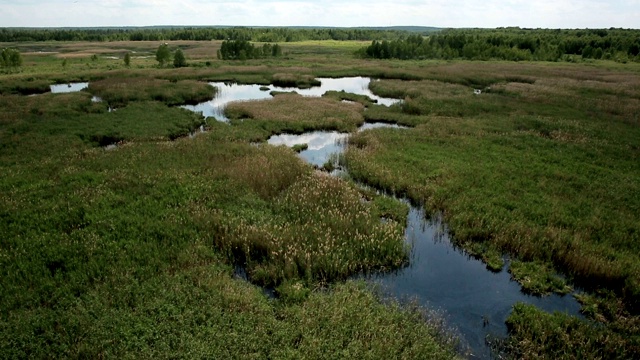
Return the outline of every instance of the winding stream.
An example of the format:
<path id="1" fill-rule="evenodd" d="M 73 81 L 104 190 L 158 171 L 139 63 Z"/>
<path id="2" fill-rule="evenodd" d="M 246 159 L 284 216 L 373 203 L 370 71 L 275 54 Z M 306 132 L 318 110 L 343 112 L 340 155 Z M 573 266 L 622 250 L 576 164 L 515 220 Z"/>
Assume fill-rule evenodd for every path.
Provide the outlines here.
<path id="1" fill-rule="evenodd" d="M 545 297 L 530 296 L 521 292 L 520 284 L 512 280 L 506 269 L 508 265 L 499 273 L 490 272 L 481 261 L 473 258 L 452 244 L 446 227 L 438 216 L 428 221 L 424 209 L 411 205 L 405 232 L 405 240 L 412 248 L 409 265 L 394 272 L 370 275 L 366 279 L 380 283 L 384 292 L 400 299 L 414 299 L 421 305 L 442 313 L 448 325 L 454 327 L 468 346 L 473 358 L 490 358 L 491 354 L 490 349 L 485 342 L 487 336 L 504 337 L 508 334 L 505 322 L 511 311 L 512 306 L 517 302 L 532 304 L 549 312 L 559 311 L 574 315 L 579 315 L 580 306 L 573 296 L 560 296 L 555 294 Z M 280 135 L 271 137 L 267 143 L 291 146 L 309 142 L 309 149 L 301 152 L 300 156 L 310 163 L 320 166 L 330 159 L 331 153 L 344 152 L 348 135 L 331 132 L 314 132 L 309 134 L 295 135 Z M 399 128 L 393 125 L 378 123 L 365 123 L 358 131 L 385 127 Z"/>

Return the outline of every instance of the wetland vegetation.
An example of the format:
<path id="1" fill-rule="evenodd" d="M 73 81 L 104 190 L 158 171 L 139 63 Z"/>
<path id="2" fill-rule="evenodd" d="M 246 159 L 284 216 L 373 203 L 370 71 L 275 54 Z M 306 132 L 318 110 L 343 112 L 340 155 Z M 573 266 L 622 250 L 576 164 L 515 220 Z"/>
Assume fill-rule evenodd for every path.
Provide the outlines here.
<path id="1" fill-rule="evenodd" d="M 410 256 L 402 238 L 408 210 L 402 203 L 356 186 L 355 181 L 406 197 L 444 218 L 456 244 L 498 270 L 505 254 L 510 257 L 510 273 L 526 291 L 541 295 L 577 288 L 585 319 L 517 304 L 508 320 L 509 337 L 494 343 L 497 353 L 519 358 L 632 358 L 640 356 L 640 66 L 596 58 L 577 63 L 363 59 L 353 54 L 372 42 L 367 41 L 281 42 L 282 57 L 239 60 L 216 59 L 222 41 L 170 41 L 170 50 L 180 49 L 189 60 L 187 67 L 159 68 L 155 58 L 158 41 L 68 42 L 14 42 L 10 47 L 21 51 L 22 65 L 0 76 L 0 269 L 0 353 L 5 357 L 125 357 L 143 353 L 156 357 L 295 357 L 454 358 L 462 355 L 454 337 L 431 311 L 389 300 L 363 283 L 345 279 L 363 272 L 392 270 L 406 265 Z M 224 110 L 229 123 L 210 121 L 180 106 L 209 100 L 217 91 L 208 82 L 227 81 L 264 86 L 281 82 L 310 88 L 318 77 L 365 76 L 379 79 L 368 84 L 374 95 L 404 100 L 389 106 L 377 105 L 356 94 L 333 92 L 319 98 L 282 93 L 269 100 L 230 103 Z M 270 135 L 317 130 L 352 132 L 342 164 L 352 178 L 338 179 L 317 171 L 288 148 L 265 144 Z M 50 93 L 50 85 L 88 81 L 88 89 L 70 93 Z M 380 129 L 355 132 L 367 120 L 407 126 L 404 130 Z M 243 268 L 250 283 L 233 274 L 236 266 Z M 208 132 L 193 138 L 186 136 L 203 125 Z M 267 297 L 258 285 L 273 288 L 276 297 Z M 118 143 L 112 152 L 102 147 Z"/>

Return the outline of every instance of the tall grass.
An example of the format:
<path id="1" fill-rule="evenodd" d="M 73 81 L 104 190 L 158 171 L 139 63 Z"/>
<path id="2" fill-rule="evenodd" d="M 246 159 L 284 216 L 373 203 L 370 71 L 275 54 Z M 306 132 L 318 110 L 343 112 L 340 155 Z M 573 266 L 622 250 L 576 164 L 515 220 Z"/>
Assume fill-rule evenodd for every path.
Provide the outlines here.
<path id="1" fill-rule="evenodd" d="M 98 96 L 104 101 L 115 107 L 123 106 L 132 101 L 146 101 L 153 100 L 162 102 L 168 105 L 197 104 L 211 99 L 215 93 L 215 89 L 206 83 L 187 80 L 172 82 L 165 80 L 142 78 L 122 78 L 112 77 L 107 79 L 99 80 L 90 83 L 89 87 L 89 91 Z"/>
<path id="2" fill-rule="evenodd" d="M 321 130 L 353 131 L 364 121 L 362 115 L 363 108 L 361 104 L 344 103 L 328 98 L 305 97 L 295 94 L 282 94 L 268 100 L 239 102 L 228 103 L 224 114 L 231 119 L 249 119 L 253 122 L 258 122 L 263 128 L 268 130 L 273 134 L 282 132 L 299 133 L 315 130 Z"/>
<path id="3" fill-rule="evenodd" d="M 232 178 L 246 183 L 264 197 L 274 200 L 269 207 L 273 215 L 271 219 L 262 218 L 254 219 L 239 218 L 227 213 L 218 213 L 208 221 L 218 234 L 213 240 L 216 245 L 235 259 L 239 260 L 246 266 L 249 276 L 252 280 L 265 285 L 275 285 L 290 279 L 301 279 L 308 284 L 332 282 L 360 272 L 401 266 L 407 260 L 407 252 L 403 244 L 403 225 L 394 221 L 382 223 L 370 204 L 362 203 L 360 193 L 346 186 L 341 180 L 317 173 L 304 175 L 274 198 L 271 189 L 280 187 L 283 178 L 290 179 L 296 170 L 290 167 L 280 167 L 260 172 L 260 175 L 248 179 L 244 176 L 238 176 L 238 172 L 247 173 L 245 166 L 257 163 L 252 161 L 248 164 L 243 161 L 241 170 L 232 165 L 230 169 Z M 262 166 L 252 167 L 250 171 L 259 170 Z"/>
<path id="4" fill-rule="evenodd" d="M 640 269 L 638 265 L 638 209 L 640 205 L 640 171 L 637 150 L 640 131 L 636 121 L 637 74 L 630 71 L 624 79 L 614 71 L 588 68 L 551 68 L 547 71 L 524 64 L 516 74 L 524 70 L 534 74 L 535 81 L 522 81 L 491 85 L 491 91 L 477 96 L 459 85 L 426 81 L 404 83 L 388 81 L 376 82 L 377 91 L 407 96 L 403 106 L 377 110 L 371 117 L 402 120 L 412 117 L 416 127 L 412 130 L 365 132 L 351 136 L 345 160 L 352 176 L 371 185 L 406 195 L 425 204 L 434 211 L 443 212 L 456 241 L 473 252 L 506 252 L 521 260 L 513 262 L 511 272 L 527 291 L 540 294 L 556 291 L 562 293 L 568 290 L 565 280 L 553 273 L 558 270 L 573 282 L 591 291 L 605 288 L 616 292 L 633 318 L 637 319 L 640 300 Z M 634 328 L 620 337 L 622 327 L 612 326 L 596 331 L 587 323 L 576 325 L 567 318 L 560 332 L 578 327 L 586 335 L 585 342 L 594 341 L 589 333 L 618 340 L 608 345 L 597 343 L 610 351 L 633 352 L 638 332 Z M 552 348 L 568 354 L 580 354 L 581 343 L 566 341 L 538 347 L 540 357 L 553 352 Z M 522 329 L 522 346 L 526 347 L 535 330 L 523 320 Z M 458 72 L 463 65 L 452 65 L 450 71 Z M 546 321 L 539 331 L 552 326 Z M 511 79 L 515 74 L 505 73 L 505 79 Z"/>

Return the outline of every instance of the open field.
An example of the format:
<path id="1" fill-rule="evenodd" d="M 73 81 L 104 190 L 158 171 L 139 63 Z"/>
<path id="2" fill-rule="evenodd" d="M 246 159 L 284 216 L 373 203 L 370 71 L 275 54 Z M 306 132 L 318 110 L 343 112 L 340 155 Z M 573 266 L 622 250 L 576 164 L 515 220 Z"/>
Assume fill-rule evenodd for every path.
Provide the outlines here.
<path id="1" fill-rule="evenodd" d="M 297 133 L 318 129 L 350 131 L 367 119 L 412 126 L 403 132 L 382 129 L 353 134 L 344 161 L 353 179 L 405 196 L 444 216 L 458 244 L 498 269 L 504 253 L 512 258 L 511 273 L 527 291 L 538 294 L 581 288 L 586 321 L 518 305 L 508 323 L 513 334 L 500 346 L 507 355 L 518 357 L 575 357 L 630 358 L 640 356 L 640 65 L 591 60 L 583 63 L 539 63 L 356 59 L 353 54 L 363 42 L 304 42 L 283 44 L 283 57 L 229 63 L 215 58 L 220 42 L 170 42 L 185 51 L 189 68 L 158 68 L 153 55 L 158 42 L 54 43 L 20 43 L 11 45 L 23 52 L 24 64 L 20 70 L 0 75 L 0 258 L 2 298 L 0 302 L 0 353 L 9 357 L 123 357 L 144 353 L 156 357 L 185 356 L 295 358 L 303 355 L 311 357 L 430 358 L 455 357 L 455 342 L 429 314 L 392 304 L 384 305 L 366 286 L 342 280 L 360 272 L 397 268 L 407 262 L 407 251 L 402 242 L 402 215 L 383 223 L 378 220 L 391 199 L 371 201 L 353 184 L 317 173 L 288 149 L 255 144 L 275 133 Z M 378 95 L 405 99 L 392 107 L 342 103 L 334 95 L 312 100 L 288 93 L 266 101 L 233 104 L 226 109 L 232 125 L 204 119 L 175 105 L 205 100 L 215 92 L 205 81 L 230 81 L 265 84 L 281 79 L 348 76 L 379 77 L 370 87 Z M 45 93 L 51 83 L 90 81 L 88 91 L 66 94 Z M 275 288 L 276 299 L 267 298 L 259 288 L 233 276 L 233 266 L 243 262 L 250 281 Z M 185 137 L 203 124 L 210 130 L 192 139 Z M 146 54 L 132 57 L 130 68 L 123 64 L 125 52 Z M 115 151 L 100 147 L 118 142 Z M 550 344 L 549 336 L 565 339 Z M 106 101 L 92 102 L 94 94 Z"/>

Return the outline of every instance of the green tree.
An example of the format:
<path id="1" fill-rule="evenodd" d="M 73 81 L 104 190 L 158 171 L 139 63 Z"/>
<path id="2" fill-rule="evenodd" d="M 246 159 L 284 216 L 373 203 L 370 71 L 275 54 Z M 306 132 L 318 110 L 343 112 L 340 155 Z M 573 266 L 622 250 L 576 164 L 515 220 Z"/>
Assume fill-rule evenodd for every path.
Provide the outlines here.
<path id="1" fill-rule="evenodd" d="M 167 43 L 162 43 L 158 48 L 156 52 L 156 59 L 161 67 L 163 66 L 170 61 L 171 57 L 171 53 L 169 49 L 169 47 Z"/>
<path id="2" fill-rule="evenodd" d="M 131 58 L 130 53 L 126 53 L 124 57 L 124 63 L 126 67 L 129 67 L 130 66 Z"/>
<path id="3" fill-rule="evenodd" d="M 173 62 L 175 67 L 186 67 L 187 65 L 186 59 L 184 54 L 182 50 L 181 49 L 177 49 L 174 54 L 174 60 Z"/>
<path id="4" fill-rule="evenodd" d="M 14 49 L 3 49 L 0 55 L 0 67 L 12 68 L 16 68 L 22 66 L 22 57 L 19 51 Z"/>

